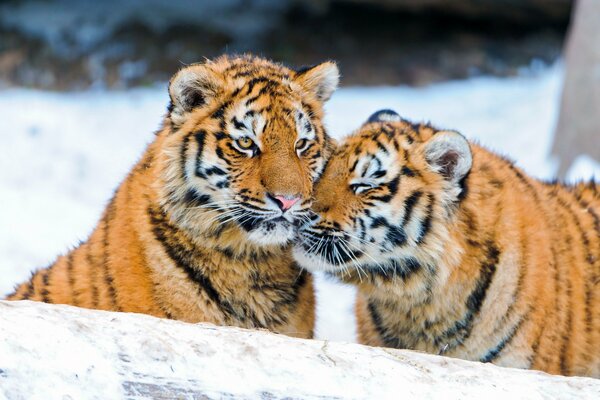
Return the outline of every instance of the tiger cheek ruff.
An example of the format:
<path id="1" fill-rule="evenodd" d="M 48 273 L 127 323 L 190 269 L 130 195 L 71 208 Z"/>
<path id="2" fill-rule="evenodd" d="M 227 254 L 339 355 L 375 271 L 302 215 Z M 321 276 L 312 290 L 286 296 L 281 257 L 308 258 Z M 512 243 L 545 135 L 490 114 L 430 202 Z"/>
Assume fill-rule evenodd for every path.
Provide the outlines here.
<path id="1" fill-rule="evenodd" d="M 594 183 L 567 186 L 556 183 L 543 183 L 527 176 L 510 162 L 479 146 L 470 143 L 457 132 L 438 130 L 428 124 L 414 124 L 401 118 L 392 110 L 382 110 L 371 117 L 363 127 L 340 143 L 315 189 L 314 210 L 319 216 L 304 228 L 293 252 L 298 263 L 307 270 L 322 270 L 358 287 L 356 310 L 360 342 L 370 345 L 412 349 L 512 367 L 542 370 L 551 373 L 600 377 L 600 279 L 600 187 Z"/>
<path id="2" fill-rule="evenodd" d="M 8 300 L 33 300 L 107 310 L 144 313 L 191 322 L 203 321 L 249 328 L 265 328 L 293 336 L 312 337 L 314 322 L 314 296 L 311 276 L 299 268 L 291 256 L 290 245 L 299 225 L 308 219 L 313 183 L 321 175 L 331 144 L 322 124 L 323 104 L 337 87 L 339 75 L 336 65 L 330 62 L 296 71 L 257 57 L 248 56 L 225 57 L 185 67 L 172 78 L 169 87 L 170 104 L 163 125 L 138 162 L 118 188 L 90 237 L 69 253 L 59 256 L 53 264 L 32 274 L 31 279 L 17 287 Z"/>

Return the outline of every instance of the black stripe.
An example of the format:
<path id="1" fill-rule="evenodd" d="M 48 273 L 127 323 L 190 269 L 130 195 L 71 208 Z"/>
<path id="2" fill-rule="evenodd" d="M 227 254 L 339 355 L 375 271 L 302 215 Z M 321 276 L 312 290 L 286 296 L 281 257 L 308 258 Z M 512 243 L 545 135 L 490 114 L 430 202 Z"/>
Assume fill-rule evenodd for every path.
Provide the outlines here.
<path id="1" fill-rule="evenodd" d="M 77 298 L 77 294 L 75 288 L 75 278 L 74 273 L 73 256 L 73 252 L 70 252 L 66 257 L 67 274 L 69 287 L 70 289 L 72 301 L 72 305 L 77 306 L 79 303 Z"/>
<path id="2" fill-rule="evenodd" d="M 422 266 L 416 258 L 412 257 L 404 257 L 396 260 L 391 260 L 381 264 L 369 264 L 363 265 L 364 269 L 372 278 L 378 277 L 387 282 L 392 280 L 398 276 L 402 281 L 406 281 L 422 268 Z"/>
<path id="3" fill-rule="evenodd" d="M 363 241 L 367 240 L 366 239 L 366 226 L 364 220 L 361 218 L 357 218 L 358 222 L 360 226 L 360 239 Z"/>
<path id="4" fill-rule="evenodd" d="M 215 175 L 222 176 L 227 175 L 227 172 L 217 166 L 213 166 L 213 167 L 207 169 L 203 172 L 208 176 Z"/>
<path id="5" fill-rule="evenodd" d="M 90 266 L 91 284 L 92 306 L 93 309 L 98 308 L 99 300 L 99 293 L 97 283 L 96 284 L 97 276 L 96 263 L 92 254 L 92 249 L 90 244 L 87 249 L 86 260 Z"/>
<path id="6" fill-rule="evenodd" d="M 474 314 L 478 313 L 485 299 L 486 293 L 493 279 L 496 270 L 496 266 L 499 260 L 500 252 L 495 243 L 489 241 L 486 246 L 487 248 L 487 253 L 486 258 L 480 269 L 480 275 L 475 287 L 475 288 L 467 300 L 467 308 Z"/>
<path id="7" fill-rule="evenodd" d="M 414 208 L 420 199 L 423 194 L 420 190 L 415 190 L 404 202 L 403 208 L 405 209 L 404 215 L 403 226 L 406 226 L 410 221 Z"/>
<path id="8" fill-rule="evenodd" d="M 187 154 L 187 150 L 189 145 L 190 137 L 192 135 L 187 135 L 183 138 L 183 142 L 180 149 L 180 161 L 181 175 L 184 181 L 187 180 L 187 172 L 186 168 Z"/>
<path id="9" fill-rule="evenodd" d="M 494 361 L 500 354 L 506 346 L 510 344 L 512 340 L 516 335 L 524 320 L 526 316 L 520 318 L 515 325 L 511 328 L 506 336 L 493 348 L 489 350 L 484 356 L 480 358 L 480 362 L 488 363 Z"/>
<path id="10" fill-rule="evenodd" d="M 230 103 L 231 102 L 224 102 L 211 116 L 212 119 L 216 119 L 221 121 L 221 129 L 224 129 L 225 122 L 223 118 L 224 116 L 225 110 L 229 107 Z"/>
<path id="11" fill-rule="evenodd" d="M 455 339 L 452 348 L 464 342 L 470 336 L 474 319 L 478 314 L 485 299 L 487 291 L 492 281 L 496 271 L 496 266 L 499 260 L 501 254 L 495 243 L 491 241 L 486 241 L 486 254 L 480 268 L 480 273 L 473 290 L 469 295 L 466 301 L 466 311 L 464 317 L 456 322 L 452 327 L 435 339 L 437 345 L 444 343 L 449 339 Z"/>
<path id="12" fill-rule="evenodd" d="M 195 167 L 195 175 L 201 178 L 207 178 L 202 171 L 202 157 L 204 148 L 206 132 L 207 131 L 201 130 L 194 134 L 194 136 L 198 147 L 197 151 Z M 185 163 L 185 159 L 182 159 L 182 162 Z"/>
<path id="13" fill-rule="evenodd" d="M 28 300 L 35 292 L 33 281 L 35 275 L 33 272 L 27 284 L 27 290 L 18 298 L 16 300 L 20 299 L 21 300 Z M 10 297 L 12 296 L 7 296 Z"/>
<path id="14" fill-rule="evenodd" d="M 401 259 L 393 262 L 393 270 L 395 276 L 399 276 L 404 281 L 405 281 L 414 274 L 422 268 L 420 262 L 416 258 L 412 257 L 405 257 Z"/>
<path id="15" fill-rule="evenodd" d="M 250 305 L 244 302 L 225 299 L 223 295 L 216 289 L 207 273 L 201 269 L 201 262 L 209 257 L 195 246 L 183 231 L 170 223 L 167 216 L 158 209 L 150 207 L 148 211 L 154 236 L 161 245 L 175 266 L 183 271 L 189 279 L 197 285 L 198 292 L 207 296 L 223 314 L 227 318 L 236 320 L 242 323 L 246 323 L 254 327 L 265 328 L 283 324 L 287 322 L 287 313 L 296 307 L 300 289 L 307 283 L 308 274 L 300 269 L 294 264 L 290 266 L 293 270 L 295 281 L 275 281 L 269 276 L 258 276 L 255 281 L 261 288 L 252 287 L 263 295 L 263 291 L 270 291 L 269 299 L 272 303 L 271 314 L 258 316 L 252 309 Z M 265 255 L 252 254 L 246 255 L 255 259 L 262 264 Z M 228 249 L 221 249 L 225 256 L 234 254 Z"/>
<path id="16" fill-rule="evenodd" d="M 586 331 L 589 336 L 593 322 L 593 318 L 591 312 L 592 306 L 592 302 L 594 295 L 593 287 L 598 278 L 598 271 L 600 271 L 596 265 L 600 258 L 596 252 L 591 260 L 592 268 L 590 272 L 590 277 L 586 281 L 586 297 L 585 295 L 586 309 Z M 588 202 L 582 199 L 579 194 L 575 196 L 580 205 L 592 216 L 594 227 L 596 233 L 595 238 L 600 241 L 600 218 L 598 215 Z M 596 248 L 600 249 L 597 245 Z M 591 341 L 589 341 L 590 345 Z"/>
<path id="17" fill-rule="evenodd" d="M 104 280 L 107 286 L 112 307 L 113 310 L 122 311 L 118 304 L 116 290 L 114 284 L 114 280 L 110 271 L 110 248 L 109 226 L 114 217 L 115 209 L 116 194 L 107 207 L 106 214 L 104 220 L 103 256 L 103 264 Z"/>
<path id="18" fill-rule="evenodd" d="M 42 285 L 43 285 L 40 291 L 40 293 L 42 297 L 42 302 L 49 303 L 50 303 L 49 292 L 49 275 L 52 269 L 52 267 L 48 267 L 50 268 L 47 268 L 41 272 L 42 276 L 41 278 L 42 280 Z"/>
<path id="19" fill-rule="evenodd" d="M 407 240 L 407 236 L 404 230 L 401 226 L 389 226 L 388 229 L 385 240 L 391 243 L 392 245 L 397 247 L 405 244 Z"/>
<path id="20" fill-rule="evenodd" d="M 372 219 L 370 226 L 371 229 L 375 229 L 379 227 L 385 226 L 385 227 L 389 226 L 389 224 L 387 220 L 383 217 L 377 217 Z"/>
<path id="21" fill-rule="evenodd" d="M 571 216 L 573 222 L 579 233 L 585 252 L 585 260 L 590 267 L 590 271 L 594 271 L 596 267 L 595 263 L 595 259 L 590 249 L 590 242 L 588 237 L 582 226 L 579 216 L 572 209 L 570 205 L 562 197 L 557 197 L 558 204 Z M 591 304 L 593 288 L 592 287 L 593 281 L 592 277 L 586 274 L 585 283 L 585 296 L 584 300 L 585 316 L 585 330 L 588 343 L 592 334 L 592 325 L 593 321 L 592 310 L 592 304 Z M 585 358 L 589 361 L 590 355 L 588 354 L 583 354 Z"/>
<path id="22" fill-rule="evenodd" d="M 233 117 L 231 121 L 236 129 L 241 130 L 246 130 L 248 129 L 246 125 L 235 117 Z"/>
<path id="23" fill-rule="evenodd" d="M 395 348 L 404 348 L 406 347 L 399 338 L 389 334 L 375 305 L 372 301 L 368 301 L 368 310 L 372 321 L 375 326 L 376 330 L 380 337 L 386 347 Z"/>
<path id="24" fill-rule="evenodd" d="M 383 187 L 387 187 L 391 196 L 394 196 L 397 192 L 399 184 L 400 179 L 400 175 L 398 175 L 383 186 Z"/>
<path id="25" fill-rule="evenodd" d="M 539 202 L 539 196 L 536 189 L 535 188 L 527 177 L 516 167 L 510 161 L 506 160 L 508 166 L 513 172 L 522 184 L 526 186 L 526 187 L 530 192 L 533 196 L 535 198 L 536 202 Z"/>
<path id="26" fill-rule="evenodd" d="M 376 140 L 376 144 L 379 150 L 385 154 L 389 154 L 389 152 L 387 148 L 378 140 Z"/>
<path id="27" fill-rule="evenodd" d="M 428 202 L 426 213 L 424 219 L 420 221 L 419 231 L 414 241 L 418 244 L 422 243 L 428 233 L 429 233 L 433 216 L 433 212 L 434 198 L 432 194 L 427 194 Z"/>
<path id="28" fill-rule="evenodd" d="M 416 171 L 405 165 L 401 168 L 400 174 L 403 175 L 405 175 L 410 177 L 414 177 L 418 175 L 420 175 Z"/>
<path id="29" fill-rule="evenodd" d="M 247 84 L 247 94 L 250 94 L 253 90 L 256 85 L 260 83 L 265 83 L 265 86 L 273 85 L 277 83 L 267 77 L 261 76 L 251 79 Z M 260 97 L 260 92 L 259 95 Z"/>
<path id="30" fill-rule="evenodd" d="M 217 147 L 215 151 L 216 155 L 221 159 L 228 165 L 231 165 L 231 161 L 226 158 L 222 148 L 221 147 Z"/>
<path id="31" fill-rule="evenodd" d="M 566 274 L 566 295 L 568 302 L 566 309 L 568 313 L 566 321 L 566 325 L 562 332 L 562 338 L 563 342 L 560 351 L 560 369 L 562 375 L 568 375 L 570 370 L 569 366 L 567 364 L 567 353 L 569 345 L 572 341 L 571 333 L 573 316 L 572 303 L 572 283 L 568 274 Z M 565 240 L 567 249 L 572 247 L 572 239 L 568 234 Z M 574 262 L 572 256 L 570 262 Z"/>
<path id="32" fill-rule="evenodd" d="M 245 319 L 243 315 L 237 315 L 229 302 L 222 299 L 219 293 L 214 287 L 208 277 L 206 276 L 196 267 L 196 263 L 199 258 L 205 258 L 199 254 L 195 254 L 194 248 L 189 248 L 189 243 L 185 243 L 178 240 L 175 235 L 181 234 L 178 228 L 171 225 L 167 220 L 165 215 L 159 210 L 154 210 L 151 206 L 148 210 L 154 236 L 161 244 L 163 248 L 176 267 L 182 269 L 191 281 L 197 283 L 199 293 L 203 293 L 228 317 L 235 316 L 243 321 Z"/>
<path id="33" fill-rule="evenodd" d="M 210 195 L 206 194 L 201 194 L 197 193 L 195 189 L 188 189 L 185 194 L 182 202 L 192 207 L 199 207 L 208 204 L 211 200 Z"/>

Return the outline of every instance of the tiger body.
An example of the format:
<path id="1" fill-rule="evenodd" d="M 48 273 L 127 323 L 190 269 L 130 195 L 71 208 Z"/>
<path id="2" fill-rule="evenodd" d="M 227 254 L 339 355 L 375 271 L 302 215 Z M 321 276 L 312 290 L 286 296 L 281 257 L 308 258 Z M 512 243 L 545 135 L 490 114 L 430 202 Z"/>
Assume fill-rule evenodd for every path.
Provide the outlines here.
<path id="1" fill-rule="evenodd" d="M 337 84 L 337 67 L 329 62 L 300 73 L 260 58 L 243 56 L 221 58 L 185 68 L 175 75 L 170 84 L 171 105 L 162 127 L 139 161 L 119 187 L 89 239 L 65 255 L 60 256 L 50 267 L 37 271 L 10 296 L 8 300 L 33 300 L 105 310 L 143 313 L 190 322 L 206 322 L 250 328 L 264 328 L 293 336 L 312 337 L 314 322 L 314 295 L 311 275 L 298 268 L 291 255 L 290 241 L 311 204 L 312 184 L 322 171 L 329 146 L 328 138 L 322 124 L 322 106 Z M 296 143 L 305 139 L 302 150 Z"/>
<path id="2" fill-rule="evenodd" d="M 300 265 L 310 270 L 324 270 L 358 287 L 356 307 L 359 342 L 370 345 L 411 349 L 510 367 L 541 370 L 556 374 L 600 377 L 600 187 L 595 183 L 567 186 L 556 183 L 544 183 L 529 177 L 507 160 L 467 141 L 456 132 L 439 131 L 428 125 L 417 125 L 401 119 L 393 112 L 388 111 L 378 115 L 342 143 L 331 158 L 317 187 L 314 209 L 320 217 L 303 232 L 304 240 L 293 251 Z"/>

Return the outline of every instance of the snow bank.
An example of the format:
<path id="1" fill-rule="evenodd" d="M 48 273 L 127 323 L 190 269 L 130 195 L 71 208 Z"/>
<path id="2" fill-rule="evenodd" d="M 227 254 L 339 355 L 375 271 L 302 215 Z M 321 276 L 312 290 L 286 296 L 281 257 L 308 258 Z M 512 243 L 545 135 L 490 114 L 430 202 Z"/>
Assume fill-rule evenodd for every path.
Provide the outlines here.
<path id="1" fill-rule="evenodd" d="M 0 312 L 3 322 L 0 326 L 0 398 L 21 399 L 141 399 L 154 398 L 211 399 L 215 398 L 307 399 L 311 398 L 366 399 L 406 398 L 429 399 L 494 398 L 527 399 L 598 399 L 600 395 L 600 380 L 585 378 L 566 378 L 537 372 L 512 369 L 407 351 L 401 351 L 350 344 L 295 339 L 266 332 L 164 320 L 138 314 L 113 313 L 29 302 L 0 302 Z"/>

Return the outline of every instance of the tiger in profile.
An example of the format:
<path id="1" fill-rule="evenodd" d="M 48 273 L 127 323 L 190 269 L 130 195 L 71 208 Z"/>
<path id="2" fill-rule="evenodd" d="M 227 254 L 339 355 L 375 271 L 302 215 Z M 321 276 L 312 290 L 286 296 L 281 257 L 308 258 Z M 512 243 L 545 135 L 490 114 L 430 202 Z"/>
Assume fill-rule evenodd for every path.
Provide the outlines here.
<path id="1" fill-rule="evenodd" d="M 191 322 L 203 321 L 249 328 L 264 328 L 293 336 L 312 337 L 314 321 L 314 296 L 311 276 L 299 268 L 292 258 L 290 245 L 299 225 L 308 219 L 313 183 L 322 173 L 331 145 L 322 122 L 323 104 L 337 87 L 339 76 L 337 66 L 330 62 L 296 71 L 267 60 L 248 56 L 226 56 L 182 68 L 169 83 L 170 105 L 162 126 L 138 162 L 118 188 L 89 239 L 58 259 L 51 265 L 34 273 L 29 281 L 19 285 L 7 300 L 35 300 L 97 309 L 141 313 Z"/>
<path id="2" fill-rule="evenodd" d="M 556 374 L 600 377 L 600 187 L 594 183 L 569 186 L 535 180 L 505 159 L 477 145 L 468 142 L 461 134 L 403 120 L 393 111 L 383 110 L 373 115 L 358 131 L 339 143 L 315 189 L 314 215 L 293 250 L 299 265 L 311 271 L 322 270 L 358 287 L 356 310 L 359 341 L 364 344 L 417 350 L 511 367 L 541 370 Z"/>

